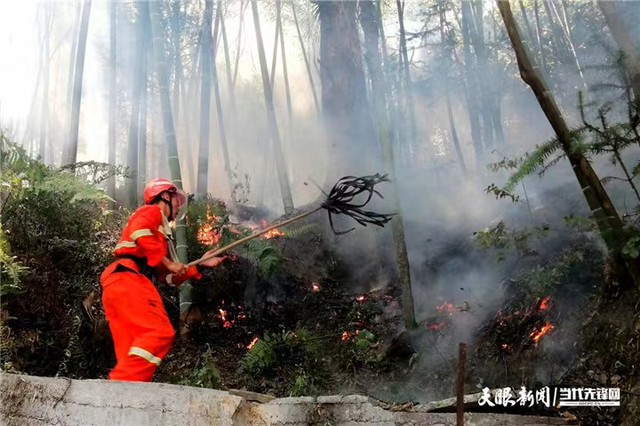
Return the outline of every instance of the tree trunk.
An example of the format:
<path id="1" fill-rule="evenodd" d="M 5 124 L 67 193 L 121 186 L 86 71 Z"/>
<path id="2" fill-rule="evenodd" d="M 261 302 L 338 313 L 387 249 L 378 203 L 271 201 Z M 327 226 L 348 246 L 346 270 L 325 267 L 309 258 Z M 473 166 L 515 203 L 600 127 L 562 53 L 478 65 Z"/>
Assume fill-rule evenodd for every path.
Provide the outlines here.
<path id="1" fill-rule="evenodd" d="M 280 34 L 280 46 L 282 62 L 283 70 L 283 74 L 285 89 L 285 96 L 286 98 L 289 123 L 291 126 L 293 119 L 292 114 L 292 104 L 289 81 L 285 45 L 285 41 L 284 37 L 282 20 L 281 15 L 281 4 L 280 0 L 276 0 L 278 26 Z"/>
<path id="2" fill-rule="evenodd" d="M 281 24 L 279 17 L 280 12 L 280 8 L 278 6 L 277 10 L 277 14 L 275 30 L 273 47 L 271 67 L 270 70 L 270 86 L 273 93 L 274 88 L 275 78 L 277 63 L 277 56 L 279 45 L 279 38 L 280 34 L 279 27 Z"/>
<path id="3" fill-rule="evenodd" d="M 72 102 L 74 91 L 74 67 L 76 62 L 76 58 L 79 35 L 82 18 L 82 5 L 77 5 L 75 13 L 74 26 L 70 42 L 71 46 L 70 51 L 67 82 L 66 105 L 69 113 L 69 117 L 71 116 Z M 66 158 L 68 144 L 65 143 L 62 150 L 62 157 L 61 162 L 64 162 Z M 70 126 L 65 130 L 69 133 L 65 136 L 69 137 L 70 131 Z M 69 120 L 68 126 L 72 122 Z"/>
<path id="4" fill-rule="evenodd" d="M 527 30 L 527 34 L 530 42 L 531 42 L 532 44 L 535 39 L 534 33 L 527 14 L 526 9 L 522 0 L 519 0 L 519 7 Z"/>
<path id="5" fill-rule="evenodd" d="M 291 0 L 291 8 L 300 45 L 307 73 L 309 80 L 311 90 L 316 108 L 316 111 L 320 111 L 320 107 L 311 69 L 310 63 L 305 47 L 304 42 L 299 25 L 296 12 L 295 4 L 295 0 Z"/>
<path id="6" fill-rule="evenodd" d="M 377 167 L 380 163 L 380 152 L 376 140 L 375 130 L 367 98 L 366 84 L 356 18 L 356 1 L 317 1 L 321 30 L 320 53 L 320 73 L 322 85 L 322 101 L 324 122 L 330 145 L 330 156 L 332 167 L 328 175 L 335 176 L 369 174 L 372 167 Z"/>
<path id="7" fill-rule="evenodd" d="M 44 31 L 43 66 L 44 79 L 41 110 L 40 121 L 39 154 L 42 162 L 46 163 L 46 150 L 49 132 L 49 97 L 50 75 L 50 39 L 53 22 L 52 19 L 52 7 L 55 5 L 48 3 L 44 3 Z"/>
<path id="8" fill-rule="evenodd" d="M 213 58 L 211 70 L 215 97 L 219 136 L 223 154 L 224 168 L 227 175 L 231 199 L 231 208 L 235 208 L 237 201 L 228 150 L 228 145 L 223 111 L 217 69 L 217 51 L 216 47 L 220 31 L 220 25 L 222 21 L 222 1 L 218 0 L 218 4 L 216 14 L 216 24 L 214 30 L 213 46 L 214 46 Z"/>
<path id="9" fill-rule="evenodd" d="M 232 81 L 232 72 L 229 48 L 226 29 L 225 24 L 225 17 L 220 5 L 218 6 L 220 9 L 220 23 L 221 31 L 223 42 L 224 53 L 225 59 L 225 67 L 227 82 L 229 93 L 230 111 L 232 116 L 235 115 L 236 108 L 235 99 L 235 92 L 234 87 Z"/>
<path id="10" fill-rule="evenodd" d="M 588 92 L 588 88 L 586 82 L 580 62 L 572 39 L 569 23 L 566 19 L 566 8 L 565 11 L 564 20 L 560 15 L 555 4 L 554 0 L 549 0 L 552 9 L 554 14 L 559 22 L 567 45 L 571 53 L 571 55 L 574 61 L 579 75 L 583 84 L 584 89 L 586 94 Z"/>
<path id="11" fill-rule="evenodd" d="M 398 268 L 398 275 L 399 285 L 402 295 L 402 303 L 404 320 L 406 328 L 415 328 L 416 324 L 414 305 L 411 286 L 410 269 L 406 246 L 406 242 L 401 208 L 397 193 L 397 184 L 392 143 L 392 134 L 389 123 L 385 101 L 385 79 L 381 67 L 382 59 L 380 53 L 379 42 L 380 38 L 376 7 L 372 0 L 361 0 L 361 22 L 365 36 L 365 55 L 369 69 L 369 75 L 371 79 L 371 89 L 375 112 L 376 121 L 378 125 L 378 136 L 382 149 L 384 168 L 388 172 L 391 183 L 390 198 L 393 208 L 397 213 L 391 224 L 395 251 Z"/>
<path id="12" fill-rule="evenodd" d="M 148 37 L 149 25 L 146 15 L 142 12 L 143 4 L 138 1 L 138 19 L 137 23 L 136 51 L 133 80 L 132 105 L 128 141 L 127 162 L 133 181 L 129 186 L 128 205 L 132 207 L 137 205 L 139 198 L 140 181 L 139 164 L 140 139 L 141 103 L 143 93 L 146 89 L 147 72 L 146 61 L 146 41 Z"/>
<path id="13" fill-rule="evenodd" d="M 137 184 L 138 204 L 140 205 L 144 203 L 143 193 L 147 178 L 147 140 L 148 100 L 148 54 L 144 53 L 143 78 L 140 96 L 140 102 L 138 130 L 138 153 L 137 157 L 138 163 L 137 169 L 138 175 Z M 149 38 L 145 36 L 144 45 L 145 47 L 144 52 L 148 51 L 149 44 L 148 42 Z M 148 37 L 148 31 L 144 34 Z"/>
<path id="14" fill-rule="evenodd" d="M 407 116 L 408 122 L 408 141 L 404 141 L 408 149 L 408 154 L 409 158 L 413 157 L 417 148 L 417 130 L 415 110 L 415 105 L 413 93 L 412 81 L 410 71 L 410 63 L 408 55 L 405 26 L 404 25 L 404 0 L 396 0 L 397 9 L 400 32 L 400 54 L 402 58 L 400 68 L 402 77 L 403 96 L 405 107 L 403 108 L 404 112 Z"/>
<path id="15" fill-rule="evenodd" d="M 566 58 L 566 51 L 562 35 L 562 31 L 558 29 L 558 25 L 556 23 L 550 8 L 549 3 L 553 0 L 542 0 L 542 3 L 548 18 L 552 36 L 551 38 L 556 54 L 561 62 L 564 62 Z"/>
<path id="16" fill-rule="evenodd" d="M 206 0 L 205 5 L 201 39 L 201 51 L 200 55 L 201 71 L 201 83 L 200 116 L 197 183 L 196 190 L 197 194 L 206 195 L 208 192 L 208 170 L 210 138 L 211 94 L 212 57 L 214 44 L 212 38 L 213 0 Z M 217 27 L 218 21 L 216 16 L 216 25 Z"/>
<path id="17" fill-rule="evenodd" d="M 636 106 L 636 113 L 640 115 L 640 54 L 636 46 L 630 36 L 630 33 L 617 9 L 618 3 L 614 1 L 602 0 L 598 0 L 598 4 L 605 18 L 607 24 L 619 49 L 623 52 L 625 68 L 630 80 L 634 96 L 634 102 Z"/>
<path id="18" fill-rule="evenodd" d="M 165 55 L 163 28 L 161 22 L 160 2 L 152 1 L 145 4 L 149 7 L 154 56 L 157 70 L 158 82 L 158 87 L 160 98 L 164 135 L 168 151 L 168 161 L 172 180 L 178 187 L 182 188 L 181 172 L 171 107 L 170 86 L 169 69 Z M 180 317 L 184 322 L 189 312 L 193 302 L 191 285 L 187 282 L 180 287 Z M 185 225 L 184 220 L 178 222 L 176 228 L 176 237 L 178 257 L 181 262 L 187 263 L 187 251 Z"/>
<path id="19" fill-rule="evenodd" d="M 476 163 L 480 165 L 484 149 L 481 131 L 479 112 L 480 108 L 477 90 L 476 75 L 473 58 L 471 52 L 471 29 L 470 27 L 473 23 L 471 10 L 469 0 L 462 0 L 462 30 L 465 83 L 465 96 L 470 122 L 472 139 L 474 147 Z"/>
<path id="20" fill-rule="evenodd" d="M 480 100 L 479 104 L 483 121 L 483 139 L 485 147 L 491 148 L 495 145 L 496 139 L 494 135 L 501 132 L 495 131 L 493 124 L 497 121 L 499 125 L 500 120 L 494 120 L 493 115 L 496 109 L 494 106 L 495 96 L 491 93 L 487 83 L 491 78 L 491 74 L 488 65 L 484 39 L 484 32 L 482 2 L 476 0 L 471 3 L 469 9 L 472 16 L 470 28 L 471 43 L 474 47 L 474 51 L 476 56 L 476 62 L 478 66 L 478 75 L 481 76 L 478 80 L 480 92 Z"/>
<path id="21" fill-rule="evenodd" d="M 235 88 L 238 73 L 239 65 L 239 61 L 241 50 L 242 31 L 244 16 L 246 9 L 247 4 L 244 0 L 240 0 L 240 12 L 238 28 L 237 45 L 235 63 L 233 76 L 232 83 L 233 88 Z"/>
<path id="22" fill-rule="evenodd" d="M 453 116 L 449 91 L 451 86 L 449 75 L 452 71 L 453 66 L 451 58 L 455 58 L 455 41 L 452 40 L 451 45 L 451 53 L 447 55 L 448 67 L 446 71 L 447 75 L 445 78 L 446 89 L 445 87 L 445 99 L 447 107 L 447 111 L 452 138 L 460 166 L 465 176 L 467 176 L 467 170 L 463 154 L 460 145 L 455 124 L 455 120 Z M 440 27 L 441 44 L 444 50 L 447 40 L 445 34 L 445 27 L 447 23 L 445 19 L 445 15 L 446 11 L 441 3 L 438 8 Z"/>
<path id="23" fill-rule="evenodd" d="M 174 62 L 174 75 L 173 98 L 173 104 L 175 112 L 174 120 L 178 123 L 180 122 L 180 110 L 181 88 L 183 80 L 183 68 L 182 64 L 180 36 L 181 30 L 181 2 L 178 0 L 174 0 L 172 6 L 171 32 L 173 44 Z"/>
<path id="24" fill-rule="evenodd" d="M 544 50 L 544 42 L 539 10 L 538 0 L 534 0 L 534 12 L 536 23 L 536 35 L 538 51 L 540 62 L 541 67 L 543 74 L 546 74 L 546 58 Z"/>
<path id="25" fill-rule="evenodd" d="M 258 9 L 256 1 L 251 1 L 255 31 L 256 35 L 263 85 L 264 96 L 268 122 L 272 144 L 272 149 L 275 157 L 277 173 L 285 214 L 291 214 L 294 208 L 283 154 L 273 100 L 273 96 L 268 75 L 266 59 L 260 26 Z"/>
<path id="26" fill-rule="evenodd" d="M 522 42 L 517 26 L 511 12 L 508 0 L 498 0 L 498 5 L 510 39 L 515 52 L 521 76 L 524 82 L 530 86 L 549 122 L 553 128 L 568 159 L 584 195 L 590 210 L 596 221 L 601 235 L 607 246 L 615 264 L 617 271 L 625 278 L 640 286 L 640 273 L 637 262 L 633 259 L 623 259 L 621 249 L 627 240 L 624 230 L 624 225 L 597 175 L 581 151 L 574 148 L 572 141 L 573 136 L 543 78 L 532 61 L 526 47 Z"/>
<path id="27" fill-rule="evenodd" d="M 90 13 L 92 4 L 91 0 L 84 0 L 82 11 L 82 16 L 78 38 L 77 51 L 75 55 L 74 77 L 73 84 L 73 92 L 69 132 L 69 144 L 66 157 L 66 163 L 71 164 L 76 162 L 78 146 L 79 133 L 80 111 L 82 95 L 82 88 L 84 67 L 84 63 Z"/>
<path id="28" fill-rule="evenodd" d="M 116 93 L 116 82 L 117 50 L 117 2 L 110 2 L 110 48 L 109 71 L 109 113 L 108 156 L 108 163 L 115 167 L 116 164 L 116 108 L 117 104 Z M 115 187 L 116 177 L 114 176 L 107 181 L 107 193 L 111 198 L 115 200 Z M 116 206 L 112 205 L 112 208 Z"/>

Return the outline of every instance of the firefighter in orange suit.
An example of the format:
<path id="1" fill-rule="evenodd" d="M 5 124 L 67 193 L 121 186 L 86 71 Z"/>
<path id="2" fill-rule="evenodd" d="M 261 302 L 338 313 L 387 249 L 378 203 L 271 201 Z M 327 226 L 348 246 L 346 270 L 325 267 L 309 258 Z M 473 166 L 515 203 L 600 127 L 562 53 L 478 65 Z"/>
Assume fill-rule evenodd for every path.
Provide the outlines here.
<path id="1" fill-rule="evenodd" d="M 165 179 L 157 179 L 150 182 L 144 190 L 144 205 L 132 213 L 115 249 L 116 260 L 108 266 L 100 277 L 103 291 L 102 300 L 114 343 L 117 363 L 109 375 L 109 380 L 151 381 L 155 370 L 172 346 L 175 331 L 169 320 L 158 292 L 151 280 L 154 274 L 161 282 L 176 286 L 189 279 L 198 279 L 202 277 L 200 268 L 218 266 L 225 257 L 216 257 L 191 267 L 179 262 L 171 239 L 172 233 L 168 223 L 184 215 L 187 200 L 185 194 L 170 181 Z"/>

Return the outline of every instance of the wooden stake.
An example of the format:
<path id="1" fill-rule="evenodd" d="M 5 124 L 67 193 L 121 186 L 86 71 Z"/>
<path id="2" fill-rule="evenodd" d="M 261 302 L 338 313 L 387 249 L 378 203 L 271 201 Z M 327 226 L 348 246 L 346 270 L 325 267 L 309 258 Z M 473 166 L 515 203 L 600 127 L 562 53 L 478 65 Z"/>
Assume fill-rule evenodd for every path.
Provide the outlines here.
<path id="1" fill-rule="evenodd" d="M 459 345 L 459 352 L 457 373 L 456 392 L 457 396 L 456 413 L 457 413 L 456 420 L 456 426 L 464 426 L 464 389 L 466 373 L 466 365 L 467 345 L 461 342 Z"/>

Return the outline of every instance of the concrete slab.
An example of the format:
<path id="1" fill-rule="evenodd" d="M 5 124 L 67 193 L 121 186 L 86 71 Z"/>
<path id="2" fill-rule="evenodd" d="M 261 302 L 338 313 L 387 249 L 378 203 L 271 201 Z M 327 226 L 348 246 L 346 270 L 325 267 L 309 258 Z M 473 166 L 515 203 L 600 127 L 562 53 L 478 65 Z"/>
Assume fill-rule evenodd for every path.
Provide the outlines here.
<path id="1" fill-rule="evenodd" d="M 455 413 L 392 412 L 375 405 L 366 397 L 358 395 L 287 398 L 274 399 L 264 404 L 222 391 L 156 383 L 120 382 L 38 377 L 0 373 L 0 424 L 10 426 L 52 426 L 143 425 L 166 426 L 172 425 L 189 426 L 211 425 L 222 426 L 364 426 L 455 426 Z M 498 414 L 466 413 L 465 426 L 541 426 L 570 424 L 564 419 Z"/>

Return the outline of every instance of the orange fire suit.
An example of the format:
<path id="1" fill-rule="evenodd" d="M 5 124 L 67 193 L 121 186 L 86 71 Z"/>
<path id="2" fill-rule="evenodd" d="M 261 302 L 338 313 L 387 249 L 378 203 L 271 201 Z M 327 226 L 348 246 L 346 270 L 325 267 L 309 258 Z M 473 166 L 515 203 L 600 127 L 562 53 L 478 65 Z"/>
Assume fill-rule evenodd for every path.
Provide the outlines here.
<path id="1" fill-rule="evenodd" d="M 114 343 L 117 363 L 109 375 L 109 380 L 144 381 L 151 381 L 155 370 L 170 349 L 174 339 L 175 331 L 169 320 L 158 292 L 150 279 L 152 273 L 158 277 L 159 281 L 176 286 L 191 278 L 200 279 L 201 275 L 197 267 L 192 266 L 182 275 L 174 276 L 162 265 L 161 260 L 168 252 L 167 236 L 172 232 L 166 226 L 162 211 L 158 205 L 146 205 L 136 210 L 130 217 L 114 252 L 117 259 L 107 267 L 101 276 L 101 282 L 103 291 L 102 300 Z"/>

